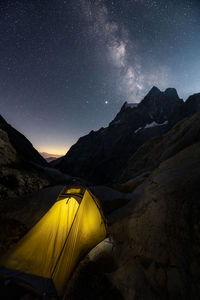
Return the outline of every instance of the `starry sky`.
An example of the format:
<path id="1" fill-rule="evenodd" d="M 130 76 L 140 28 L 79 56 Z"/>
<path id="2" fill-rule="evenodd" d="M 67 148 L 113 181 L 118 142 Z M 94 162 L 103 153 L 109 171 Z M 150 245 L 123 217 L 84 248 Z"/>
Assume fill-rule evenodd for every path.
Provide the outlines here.
<path id="1" fill-rule="evenodd" d="M 200 0 L 103 0 L 0 0 L 0 114 L 11 124 L 26 136 L 39 151 L 45 151 L 51 153 L 64 154 L 72 144 L 76 142 L 79 137 L 91 131 L 107 126 L 119 110 L 124 102 L 139 102 L 154 84 L 162 90 L 168 87 L 175 87 L 183 99 L 196 92 L 200 92 Z"/>

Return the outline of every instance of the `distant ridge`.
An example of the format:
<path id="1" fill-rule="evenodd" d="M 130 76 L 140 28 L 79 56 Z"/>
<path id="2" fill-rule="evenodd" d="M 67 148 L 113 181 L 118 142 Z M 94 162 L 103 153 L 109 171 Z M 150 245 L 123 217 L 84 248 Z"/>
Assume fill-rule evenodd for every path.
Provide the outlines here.
<path id="1" fill-rule="evenodd" d="M 64 155 L 52 154 L 45 152 L 39 152 L 40 154 L 48 163 L 55 160 L 56 159 L 57 159 L 63 156 Z"/>

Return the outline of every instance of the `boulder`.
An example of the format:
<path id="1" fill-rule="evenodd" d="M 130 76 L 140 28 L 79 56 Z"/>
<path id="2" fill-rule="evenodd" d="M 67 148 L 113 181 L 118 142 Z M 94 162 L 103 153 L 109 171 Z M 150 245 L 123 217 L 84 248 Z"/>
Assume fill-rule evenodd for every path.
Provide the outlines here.
<path id="1" fill-rule="evenodd" d="M 199 221 L 200 209 L 200 141 L 184 149 L 169 159 L 164 161 L 150 176 L 145 182 L 136 205 L 125 215 L 119 213 L 110 227 L 110 231 L 115 242 L 115 257 L 117 257 L 118 269 L 108 276 L 112 283 L 119 288 L 125 299 L 186 299 L 199 299 L 200 291 L 200 271 L 198 267 L 200 252 L 200 221 Z"/>

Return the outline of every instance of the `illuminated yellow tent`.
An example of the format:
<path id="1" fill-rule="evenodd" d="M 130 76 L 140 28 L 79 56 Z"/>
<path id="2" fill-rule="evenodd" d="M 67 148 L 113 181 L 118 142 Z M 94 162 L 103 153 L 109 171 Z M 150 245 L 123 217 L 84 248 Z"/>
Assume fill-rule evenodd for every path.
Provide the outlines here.
<path id="1" fill-rule="evenodd" d="M 6 278 L 13 278 L 27 284 L 39 292 L 40 294 L 55 298 L 62 296 L 67 282 L 72 272 L 80 258 L 106 237 L 106 228 L 102 211 L 98 200 L 88 189 L 81 186 L 70 186 L 63 189 L 54 205 L 51 208 L 41 219 L 16 245 L 3 259 L 0 265 L 0 274 L 6 276 Z"/>

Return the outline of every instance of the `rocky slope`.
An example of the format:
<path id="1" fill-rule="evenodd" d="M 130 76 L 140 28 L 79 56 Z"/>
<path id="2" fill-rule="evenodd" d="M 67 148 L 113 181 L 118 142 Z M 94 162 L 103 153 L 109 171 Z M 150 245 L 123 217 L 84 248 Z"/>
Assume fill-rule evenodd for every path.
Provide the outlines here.
<path id="1" fill-rule="evenodd" d="M 16 150 L 10 142 L 9 138 L 7 133 L 0 128 L 0 200 L 6 199 L 10 197 L 16 197 L 22 195 L 27 192 L 28 193 L 41 188 L 44 186 L 49 184 L 48 180 L 44 176 L 40 176 L 39 169 L 30 164 L 32 162 L 25 162 L 21 160 L 20 156 Z"/>
<path id="2" fill-rule="evenodd" d="M 79 176 L 87 179 L 95 183 L 109 183 L 117 180 L 122 169 L 130 158 L 138 149 L 142 145 L 151 138 L 161 136 L 171 128 L 179 121 L 191 115 L 200 110 L 200 94 L 196 94 L 192 96 L 185 102 L 179 98 L 175 89 L 169 88 L 162 92 L 154 86 L 144 99 L 137 105 L 125 103 L 115 118 L 107 128 L 102 128 L 96 132 L 92 131 L 87 135 L 80 138 L 76 144 L 72 146 L 68 152 L 64 157 L 53 162 L 52 166 L 69 173 L 74 176 Z"/>
<path id="3" fill-rule="evenodd" d="M 1 129 L 7 133 L 10 142 L 13 147 L 16 151 L 21 160 L 30 161 L 32 162 L 43 166 L 47 166 L 47 164 L 45 160 L 32 145 L 28 139 L 18 131 L 6 122 L 4 118 L 0 115 L 0 129 Z"/>
<path id="4" fill-rule="evenodd" d="M 30 142 L 20 133 L 12 127 L 0 116 L 0 209 L 5 203 L 9 198 L 16 198 L 28 193 L 31 193 L 44 187 L 52 184 L 56 184 L 62 182 L 66 182 L 71 178 L 68 176 L 63 174 L 57 170 L 48 168 L 48 164 L 46 162 L 34 148 Z"/>
<path id="5" fill-rule="evenodd" d="M 145 182 L 139 199 L 134 209 L 126 211 L 126 214 L 119 214 L 109 229 L 115 241 L 115 248 L 114 252 L 118 265 L 117 270 L 109 275 L 111 282 L 117 287 L 119 287 L 125 299 L 199 299 L 200 293 L 200 272 L 198 267 L 200 251 L 200 236 L 199 232 L 200 226 L 199 220 L 200 210 L 200 140 L 162 163 L 160 165 Z"/>
<path id="6" fill-rule="evenodd" d="M 189 146 L 194 143 L 200 139 L 200 113 L 198 113 L 193 116 L 185 119 L 177 123 L 169 132 L 162 136 L 151 139 L 141 146 L 134 154 L 130 159 L 126 167 L 120 176 L 120 181 L 125 181 L 134 177 L 138 176 L 143 173 L 147 172 L 155 168 L 163 161 L 169 158 L 177 153 L 181 150 Z"/>
<path id="7" fill-rule="evenodd" d="M 139 105 L 129 104 L 125 103 L 115 118 L 107 128 L 102 128 L 96 132 L 92 131 L 87 135 L 80 138 L 76 144 L 72 146 L 66 155 L 52 165 L 65 172 L 70 172 L 71 175 L 83 177 L 94 182 L 99 183 L 112 181 L 133 153 L 147 140 L 152 137 L 159 136 L 166 132 L 172 125 L 173 117 L 184 103 L 178 96 L 176 90 L 170 88 L 163 92 L 154 86 Z M 180 114 L 177 113 L 176 119 L 178 119 Z"/>

